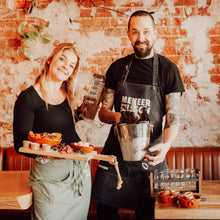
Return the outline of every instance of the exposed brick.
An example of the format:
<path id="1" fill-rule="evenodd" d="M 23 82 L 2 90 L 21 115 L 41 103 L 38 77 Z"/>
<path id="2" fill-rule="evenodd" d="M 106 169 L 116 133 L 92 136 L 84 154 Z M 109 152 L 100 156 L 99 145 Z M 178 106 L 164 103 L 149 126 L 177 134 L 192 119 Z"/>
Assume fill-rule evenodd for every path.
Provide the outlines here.
<path id="1" fill-rule="evenodd" d="M 111 12 L 108 10 L 101 8 L 97 8 L 95 15 L 95 17 L 112 17 Z"/>
<path id="2" fill-rule="evenodd" d="M 185 7 L 184 9 L 184 13 L 186 17 L 192 16 L 196 16 L 197 14 L 197 8 L 193 6 L 189 6 L 191 7 Z"/>
<path id="3" fill-rule="evenodd" d="M 104 6 L 107 7 L 114 7 L 115 5 L 113 0 L 104 0 Z"/>
<path id="4" fill-rule="evenodd" d="M 117 18 L 112 18 L 110 22 L 111 26 L 120 26 L 125 27 L 123 26 L 127 27 L 127 20 L 121 18 L 115 19 Z"/>
<path id="5" fill-rule="evenodd" d="M 173 17 L 172 22 L 173 26 L 181 26 L 183 19 L 178 17 Z"/>
<path id="6" fill-rule="evenodd" d="M 176 36 L 166 36 L 162 38 L 165 40 L 165 45 L 172 45 L 176 44 L 178 39 L 180 38 Z"/>
<path id="7" fill-rule="evenodd" d="M 179 35 L 181 31 L 181 28 L 179 31 L 179 27 L 175 27 L 171 29 L 172 36 L 173 35 Z"/>
<path id="8" fill-rule="evenodd" d="M 220 84 L 220 74 L 218 75 L 211 75 L 211 82 L 215 83 Z"/>
<path id="9" fill-rule="evenodd" d="M 163 54 L 168 55 L 176 55 L 177 53 L 176 46 L 164 46 L 163 49 Z"/>
<path id="10" fill-rule="evenodd" d="M 17 19 L 17 12 L 13 12 L 5 10 L 5 12 L 4 10 L 1 16 L 3 20 L 4 18 L 5 20 L 10 19 Z"/>
<path id="11" fill-rule="evenodd" d="M 210 46 L 210 52 L 213 54 L 220 54 L 220 45 L 216 45 L 214 46 Z"/>
<path id="12" fill-rule="evenodd" d="M 119 56 L 120 54 L 120 52 L 118 48 L 114 49 L 110 49 L 107 51 L 103 51 L 100 53 L 94 54 L 94 56 L 102 56 L 100 57 L 104 56 L 106 57 L 107 56 Z"/>
<path id="13" fill-rule="evenodd" d="M 111 63 L 112 62 L 111 58 L 107 57 L 95 57 L 95 55 L 92 59 L 88 59 L 88 64 L 94 64 L 95 63 L 97 65 L 106 65 L 106 63 Z"/>
<path id="14" fill-rule="evenodd" d="M 133 48 L 129 47 L 131 48 L 123 48 L 121 54 L 121 56 L 126 56 L 126 55 L 134 53 Z"/>
<path id="15" fill-rule="evenodd" d="M 180 62 L 181 56 L 177 56 L 175 55 L 173 56 L 167 56 L 167 58 L 168 58 L 176 64 L 178 64 Z"/>
<path id="16" fill-rule="evenodd" d="M 6 45 L 6 41 L 4 39 L 0 39 L 0 52 L 2 50 L 3 51 L 5 49 Z"/>
<path id="17" fill-rule="evenodd" d="M 82 28 L 87 27 L 85 28 L 89 27 L 87 28 L 98 27 L 99 29 L 100 32 L 100 29 L 109 27 L 111 26 L 110 23 L 109 19 L 107 18 L 103 18 L 101 19 L 88 19 L 81 21 L 81 26 Z"/>
<path id="18" fill-rule="evenodd" d="M 113 28 L 108 28 L 105 30 L 105 34 L 108 36 L 127 36 L 127 28 L 120 28 L 117 27 Z"/>
<path id="19" fill-rule="evenodd" d="M 211 63 L 216 64 L 220 64 L 220 54 L 216 54 L 218 55 L 214 55 L 213 58 L 213 62 Z"/>
<path id="20" fill-rule="evenodd" d="M 21 41 L 17 39 L 9 39 L 8 42 L 8 46 L 11 47 L 17 47 L 21 46 Z"/>
<path id="21" fill-rule="evenodd" d="M 80 12 L 80 17 L 84 18 L 85 17 L 92 17 L 91 13 L 92 11 L 92 9 L 81 9 Z"/>
<path id="22" fill-rule="evenodd" d="M 131 8 L 134 7 L 143 7 L 143 3 L 139 1 L 140 2 L 136 1 L 132 1 L 128 2 L 130 1 L 125 1 L 125 4 L 122 5 L 125 7 Z M 149 11 L 153 11 L 149 8 L 148 9 Z"/>
<path id="23" fill-rule="evenodd" d="M 210 16 L 210 13 L 208 11 L 208 7 L 204 8 L 199 8 L 198 11 L 198 15 L 203 16 Z"/>
<path id="24" fill-rule="evenodd" d="M 102 6 L 102 0 L 92 0 L 92 2 L 91 1 L 80 0 L 78 6 L 89 7 L 95 7 L 92 3 L 93 2 L 96 6 Z"/>
<path id="25" fill-rule="evenodd" d="M 215 67 L 213 69 L 209 70 L 209 74 L 212 75 L 220 75 L 220 64 L 215 64 Z"/>
<path id="26" fill-rule="evenodd" d="M 216 26 L 212 28 L 208 31 L 209 36 L 210 35 L 220 35 L 220 27 Z"/>
<path id="27" fill-rule="evenodd" d="M 189 64 L 194 64 L 194 61 L 192 56 L 189 56 L 185 55 L 184 58 L 184 64 L 188 65 Z"/>
<path id="28" fill-rule="evenodd" d="M 1 31 L 1 33 L 0 37 L 3 38 L 4 37 L 8 39 L 9 38 L 17 37 L 16 36 L 16 30 L 10 29 L 5 30 Z"/>
<path id="29" fill-rule="evenodd" d="M 121 42 L 120 46 L 125 47 L 125 46 L 129 46 L 130 45 L 130 41 L 129 41 L 128 37 L 123 37 L 121 38 Z"/>
<path id="30" fill-rule="evenodd" d="M 195 5 L 196 1 L 197 0 L 177 0 L 174 2 L 174 6 L 190 6 Z"/>
<path id="31" fill-rule="evenodd" d="M 157 23 L 157 26 L 170 26 L 171 24 L 171 18 L 169 17 L 165 17 L 167 18 L 163 18 L 159 20 L 159 23 Z"/>
<path id="32" fill-rule="evenodd" d="M 212 36 L 214 37 L 210 37 L 210 42 L 211 46 L 213 44 L 219 44 L 220 46 L 220 36 Z"/>
<path id="33" fill-rule="evenodd" d="M 183 8 L 181 7 L 175 7 L 175 12 L 171 14 L 173 15 L 171 16 L 181 16 L 182 18 L 183 14 Z"/>
<path id="34" fill-rule="evenodd" d="M 13 28 L 13 29 L 18 27 L 19 25 L 22 21 L 23 20 L 15 20 L 17 21 L 13 20 L 6 20 L 6 26 L 9 28 Z"/>
<path id="35" fill-rule="evenodd" d="M 172 29 L 171 29 L 168 27 L 158 27 L 157 30 L 158 35 L 166 36 L 167 35 L 171 35 L 172 33 Z"/>

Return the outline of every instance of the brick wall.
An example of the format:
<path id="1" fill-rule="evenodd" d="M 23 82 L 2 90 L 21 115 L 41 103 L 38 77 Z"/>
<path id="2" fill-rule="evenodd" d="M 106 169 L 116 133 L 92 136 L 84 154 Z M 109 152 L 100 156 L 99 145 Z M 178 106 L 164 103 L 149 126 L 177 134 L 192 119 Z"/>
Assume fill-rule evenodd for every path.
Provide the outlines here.
<path id="1" fill-rule="evenodd" d="M 104 75 L 109 65 L 115 60 L 132 52 L 132 48 L 127 37 L 127 26 L 128 16 L 135 10 L 142 9 L 153 11 L 159 9 L 154 15 L 156 22 L 159 36 L 155 46 L 155 50 L 173 60 L 179 67 L 186 90 L 182 100 L 180 132 L 174 144 L 176 146 L 199 146 L 210 145 L 215 146 L 219 145 L 220 139 L 219 128 L 220 116 L 219 112 L 220 102 L 219 86 L 220 82 L 220 0 L 167 0 L 160 6 L 163 0 L 92 0 L 96 7 L 88 0 L 35 0 L 36 5 L 30 14 L 25 14 L 22 9 L 14 10 L 7 3 L 13 0 L 0 0 L 0 65 L 1 69 L 0 84 L 1 91 L 0 96 L 0 146 L 5 147 L 13 145 L 12 131 L 13 115 L 13 106 L 18 94 L 34 82 L 46 57 L 55 45 L 63 41 L 75 42 L 81 54 L 80 83 L 81 95 L 78 99 L 79 104 L 90 85 L 92 74 L 97 73 Z M 32 50 L 36 60 L 32 62 L 17 56 L 16 51 L 21 44 L 17 28 L 20 22 L 24 22 L 25 28 L 29 28 L 31 23 L 39 24 L 46 21 L 50 21 L 49 31 L 51 42 L 43 47 L 36 44 Z M 100 123 L 97 118 L 92 122 L 84 121 L 77 125 L 81 137 L 99 146 L 103 145 L 110 126 Z M 112 10 L 117 10 L 122 13 L 118 13 Z M 104 9 L 105 6 L 111 10 Z"/>

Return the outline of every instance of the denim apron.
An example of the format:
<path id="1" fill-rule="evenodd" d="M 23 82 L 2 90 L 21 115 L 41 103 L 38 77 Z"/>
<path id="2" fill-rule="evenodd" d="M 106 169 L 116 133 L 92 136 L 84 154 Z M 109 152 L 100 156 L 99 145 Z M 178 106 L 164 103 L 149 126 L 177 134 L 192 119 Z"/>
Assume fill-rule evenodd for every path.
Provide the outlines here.
<path id="1" fill-rule="evenodd" d="M 116 189 L 117 177 L 115 170 L 113 166 L 103 161 L 99 162 L 95 178 L 93 183 L 92 198 L 98 202 L 114 207 L 129 209 L 142 210 L 152 209 L 155 201 L 150 196 L 149 172 L 155 169 L 161 170 L 167 168 L 167 165 L 165 160 L 161 163 L 153 167 L 142 161 L 123 161 L 122 155 L 119 143 L 117 137 L 114 133 L 114 126 L 112 126 L 103 150 L 101 154 L 113 155 L 117 156 L 121 176 L 123 182 L 121 190 Z M 153 74 L 152 85 L 137 84 L 126 81 L 133 58 L 132 56 L 129 63 L 125 67 L 125 71 L 119 84 L 115 96 L 114 106 L 116 112 L 120 112 L 126 103 L 122 103 L 126 100 L 122 97 L 127 97 L 142 100 L 144 99 L 150 109 L 149 117 L 154 126 L 152 135 L 151 133 L 150 147 L 158 143 L 162 142 L 162 121 L 165 114 L 165 103 L 163 95 L 162 96 L 158 84 L 158 55 L 154 53 L 153 66 Z M 155 155 L 157 153 L 152 151 L 151 155 Z"/>
<path id="2" fill-rule="evenodd" d="M 87 220 L 87 216 L 89 207 L 90 200 L 91 186 L 91 181 L 90 168 L 88 162 L 78 161 L 63 159 L 48 159 L 44 160 L 36 158 L 35 162 L 32 168 L 29 179 L 29 184 L 33 191 L 33 207 L 32 220 L 71 220 L 75 219 L 80 220 Z"/>

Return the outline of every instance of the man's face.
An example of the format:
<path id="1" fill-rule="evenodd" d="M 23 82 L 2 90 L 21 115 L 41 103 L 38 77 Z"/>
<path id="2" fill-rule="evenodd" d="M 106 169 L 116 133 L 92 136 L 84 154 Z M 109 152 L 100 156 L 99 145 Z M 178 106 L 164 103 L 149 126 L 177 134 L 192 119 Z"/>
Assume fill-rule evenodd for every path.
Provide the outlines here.
<path id="1" fill-rule="evenodd" d="M 153 51 L 152 49 L 157 36 L 157 34 L 156 30 L 153 25 L 153 23 L 150 17 L 146 16 L 135 16 L 137 17 L 132 17 L 130 21 L 130 29 L 128 32 L 128 36 L 134 49 L 135 54 L 137 58 L 144 59 L 153 56 Z"/>

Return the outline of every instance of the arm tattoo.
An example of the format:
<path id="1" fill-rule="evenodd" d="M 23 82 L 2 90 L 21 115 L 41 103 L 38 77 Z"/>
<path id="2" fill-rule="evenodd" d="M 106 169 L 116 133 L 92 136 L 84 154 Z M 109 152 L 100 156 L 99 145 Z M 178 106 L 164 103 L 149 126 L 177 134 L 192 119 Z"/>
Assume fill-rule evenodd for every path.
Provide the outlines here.
<path id="1" fill-rule="evenodd" d="M 115 91 L 114 90 L 105 88 L 103 98 L 103 102 L 102 100 L 103 104 L 103 107 L 106 107 L 113 104 L 114 99 L 114 95 Z"/>
<path id="2" fill-rule="evenodd" d="M 171 124 L 172 125 L 176 125 L 178 128 L 179 124 L 179 115 L 178 115 L 180 100 L 180 93 L 173 93 L 166 95 L 165 100 L 166 98 L 166 123 L 165 128 L 169 128 Z"/>

